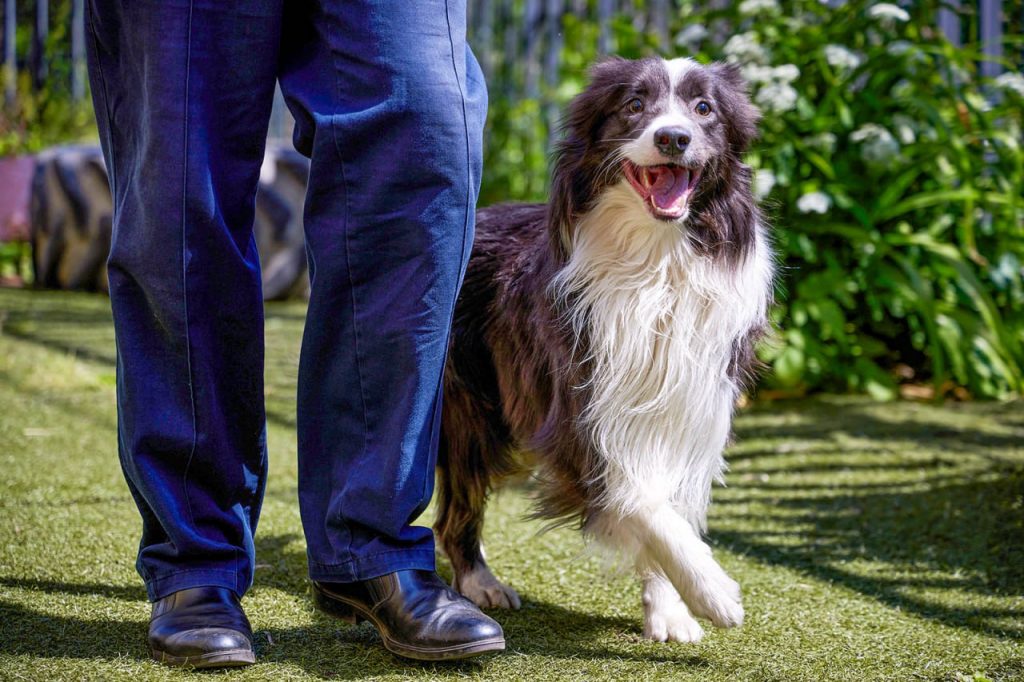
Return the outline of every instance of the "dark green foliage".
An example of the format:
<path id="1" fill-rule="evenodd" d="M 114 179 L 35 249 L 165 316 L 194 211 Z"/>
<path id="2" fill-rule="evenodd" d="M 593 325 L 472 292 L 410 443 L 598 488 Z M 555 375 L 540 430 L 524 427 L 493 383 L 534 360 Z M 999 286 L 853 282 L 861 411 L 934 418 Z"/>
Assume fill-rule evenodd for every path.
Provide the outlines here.
<path id="1" fill-rule="evenodd" d="M 755 166 L 776 231 L 782 266 L 776 337 L 761 350 L 772 370 L 765 385 L 791 393 L 821 390 L 864 392 L 881 399 L 896 396 L 899 382 L 932 385 L 916 393 L 940 396 L 960 385 L 977 397 L 1010 397 L 1024 391 L 1024 156 L 1021 151 L 1024 78 L 1020 74 L 1021 38 L 1009 39 L 1005 53 L 1017 56 L 1000 82 L 982 83 L 976 75 L 977 45 L 955 50 L 933 30 L 938 1 L 917 2 L 907 22 L 896 7 L 855 0 L 835 9 L 815 0 L 747 0 L 715 11 L 687 5 L 672 18 L 670 56 L 692 55 L 703 61 L 731 58 L 743 65 L 765 114 L 762 138 L 747 159 Z M 549 152 L 559 108 L 584 86 L 587 66 L 597 59 L 598 23 L 565 14 L 558 77 L 547 85 L 539 73 L 540 56 L 505 58 L 505 44 L 482 56 L 493 68 L 482 205 L 504 200 L 544 200 Z M 0 155 L 37 150 L 48 145 L 95 135 L 88 102 L 73 104 L 67 91 L 70 66 L 66 55 L 68 2 L 52 4 L 48 88 L 33 94 L 27 73 L 20 75 L 17 107 L 0 115 Z M 618 16 L 608 24 L 617 54 L 630 57 L 661 53 L 654 33 L 638 27 L 646 11 L 640 4 L 632 16 Z M 524 4 L 516 0 L 500 13 L 505 24 L 521 23 Z M 30 17 L 22 17 L 18 37 L 19 55 L 28 53 Z M 539 97 L 523 97 L 529 82 L 538 84 Z M 965 25 L 976 34 L 977 17 L 966 15 Z M 498 25 L 492 35 L 504 36 L 507 25 Z"/>
<path id="2" fill-rule="evenodd" d="M 21 70 L 17 73 L 17 92 L 14 104 L 6 107 L 0 99 L 0 157 L 35 152 L 53 145 L 96 138 L 96 134 L 91 101 L 88 97 L 76 102 L 71 96 L 70 85 L 73 66 L 70 56 L 71 3 L 66 0 L 53 0 L 49 6 L 49 34 L 46 41 L 46 80 L 43 87 L 34 90 L 30 73 L 32 32 L 34 19 L 35 3 L 19 3 L 16 49 Z M 85 76 L 83 64 L 81 76 Z"/>
<path id="3" fill-rule="evenodd" d="M 787 391 L 832 390 L 864 392 L 881 399 L 894 397 L 900 381 L 931 383 L 937 396 L 959 385 L 978 397 L 1010 397 L 1024 390 L 1024 279 L 1024 158 L 1021 151 L 1024 81 L 1016 63 L 999 82 L 981 83 L 976 74 L 977 46 L 955 49 L 933 30 L 938 2 L 917 3 L 908 21 L 895 6 L 850 1 L 835 9 L 817 1 L 749 0 L 720 10 L 685 8 L 672 26 L 673 56 L 692 55 L 701 61 L 732 59 L 743 65 L 764 116 L 762 139 L 747 159 L 756 169 L 776 231 L 783 276 L 775 316 L 780 332 L 761 352 L 772 369 L 767 384 Z M 483 201 L 543 199 L 548 141 L 543 103 L 498 95 L 492 104 Z M 585 65 L 595 60 L 597 27 L 567 16 L 560 88 L 544 95 L 560 105 L 583 86 Z M 657 53 L 654 38 L 623 17 L 612 24 L 618 53 L 629 57 Z M 492 78 L 492 92 L 502 90 L 496 79 L 514 73 L 508 70 Z M 1019 38 L 1005 52 L 1019 55 Z"/>
<path id="4" fill-rule="evenodd" d="M 21 242 L 0 243 L 0 284 L 10 282 L 21 282 L 31 279 L 31 253 L 28 244 Z"/>

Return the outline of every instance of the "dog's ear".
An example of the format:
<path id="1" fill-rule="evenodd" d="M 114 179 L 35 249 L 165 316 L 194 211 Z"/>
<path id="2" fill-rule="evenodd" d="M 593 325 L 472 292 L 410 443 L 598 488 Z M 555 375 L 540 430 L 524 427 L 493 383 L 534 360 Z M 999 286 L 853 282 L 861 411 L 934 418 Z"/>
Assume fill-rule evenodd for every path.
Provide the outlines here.
<path id="1" fill-rule="evenodd" d="M 608 116 L 609 105 L 620 96 L 628 81 L 625 72 L 631 68 L 632 61 L 612 55 L 599 61 L 589 69 L 589 85 L 571 100 L 559 127 L 564 138 L 555 147 L 548 220 L 553 233 L 553 245 L 562 258 L 567 257 L 572 241 L 571 231 L 578 213 L 590 199 L 594 180 L 585 163 L 587 153 L 599 140 L 601 128 Z"/>
<path id="2" fill-rule="evenodd" d="M 558 256 L 559 261 L 564 262 L 568 257 L 573 239 L 572 231 L 582 200 L 580 193 L 579 178 L 585 146 L 579 138 L 569 137 L 556 144 L 551 177 L 551 185 L 547 220 L 550 232 L 551 245 Z"/>
<path id="3" fill-rule="evenodd" d="M 631 69 L 632 61 L 616 56 L 609 56 L 602 59 L 591 66 L 588 72 L 590 82 L 570 103 L 562 123 L 561 129 L 567 139 L 575 135 L 585 141 L 596 141 L 602 123 L 608 117 L 608 104 L 621 93 L 629 79 L 626 73 Z"/>
<path id="4" fill-rule="evenodd" d="M 751 103 L 747 84 L 738 65 L 727 63 L 715 63 L 710 66 L 716 90 L 715 98 L 723 114 L 722 119 L 726 122 L 728 138 L 734 152 L 738 154 L 746 151 L 758 133 L 758 124 L 761 118 L 760 111 Z"/>

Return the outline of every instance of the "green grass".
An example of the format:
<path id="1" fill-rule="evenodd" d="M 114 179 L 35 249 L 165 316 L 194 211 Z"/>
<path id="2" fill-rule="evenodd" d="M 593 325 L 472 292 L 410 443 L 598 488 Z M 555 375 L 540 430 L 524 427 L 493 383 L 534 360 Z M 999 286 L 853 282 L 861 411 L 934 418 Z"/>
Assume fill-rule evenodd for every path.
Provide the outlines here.
<path id="1" fill-rule="evenodd" d="M 314 613 L 306 590 L 304 547 L 297 508 L 293 400 L 303 308 L 297 305 L 268 306 L 267 398 L 272 466 L 261 525 L 255 585 L 244 602 L 256 630 L 258 665 L 222 674 L 232 679 L 438 679 L 475 677 L 500 680 L 606 679 L 621 680 L 936 680 L 1024 678 L 1024 412 L 1019 404 L 881 404 L 848 397 L 759 405 L 739 415 L 727 488 L 715 490 L 710 534 L 717 556 L 744 588 L 747 624 L 734 631 L 711 630 L 699 645 L 649 643 L 641 638 L 638 587 L 628 576 L 607 570 L 569 529 L 539 534 L 539 524 L 522 520 L 530 490 L 519 487 L 496 496 L 488 515 L 488 550 L 495 571 L 521 591 L 523 610 L 495 614 L 505 627 L 509 651 L 478 663 L 449 666 L 406 664 L 384 652 L 370 626 L 349 627 Z M 0 289 L 0 679 L 208 679 L 197 674 L 166 669 L 146 659 L 145 632 L 148 610 L 133 564 L 140 523 L 119 471 L 115 440 L 113 333 L 105 297 Z"/>

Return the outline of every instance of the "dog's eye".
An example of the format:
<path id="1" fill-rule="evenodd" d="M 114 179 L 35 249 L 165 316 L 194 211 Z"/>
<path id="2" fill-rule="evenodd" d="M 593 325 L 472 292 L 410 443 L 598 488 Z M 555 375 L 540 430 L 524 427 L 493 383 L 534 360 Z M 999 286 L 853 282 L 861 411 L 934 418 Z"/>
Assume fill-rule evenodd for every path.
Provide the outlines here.
<path id="1" fill-rule="evenodd" d="M 709 103 L 705 101 L 700 101 L 696 106 L 695 110 L 699 115 L 703 116 L 707 116 L 713 111 Z"/>
<path id="2" fill-rule="evenodd" d="M 637 114 L 641 113 L 644 109 L 644 105 L 643 101 L 639 98 L 633 98 L 627 103 L 626 108 L 628 112 L 633 114 Z"/>

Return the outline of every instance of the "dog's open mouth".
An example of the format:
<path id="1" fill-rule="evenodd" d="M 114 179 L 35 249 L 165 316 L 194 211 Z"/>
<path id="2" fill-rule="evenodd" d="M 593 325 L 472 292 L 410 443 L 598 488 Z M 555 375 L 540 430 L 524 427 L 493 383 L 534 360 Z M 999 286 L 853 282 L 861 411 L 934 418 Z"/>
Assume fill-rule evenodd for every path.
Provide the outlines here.
<path id="1" fill-rule="evenodd" d="M 683 217 L 686 213 L 691 196 L 700 176 L 700 170 L 687 168 L 676 164 L 668 164 L 648 166 L 639 166 L 626 159 L 623 163 L 624 175 L 655 217 L 667 220 L 674 220 Z"/>

